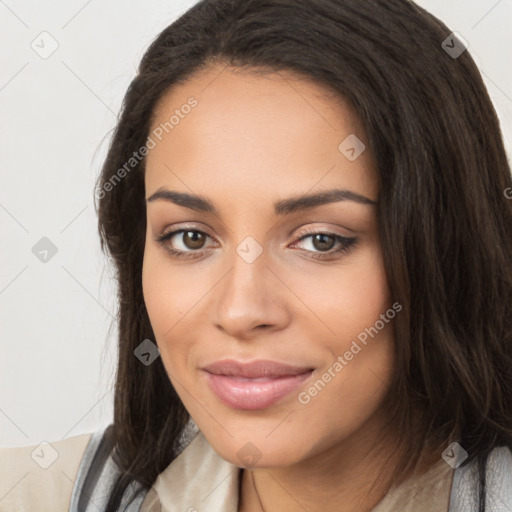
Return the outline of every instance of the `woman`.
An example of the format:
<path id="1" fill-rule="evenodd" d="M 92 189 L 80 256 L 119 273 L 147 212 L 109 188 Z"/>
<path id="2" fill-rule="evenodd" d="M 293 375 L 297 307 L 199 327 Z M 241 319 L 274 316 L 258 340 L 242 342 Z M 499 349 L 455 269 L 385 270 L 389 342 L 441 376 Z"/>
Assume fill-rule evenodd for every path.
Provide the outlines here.
<path id="1" fill-rule="evenodd" d="M 511 178 L 497 118 L 479 73 L 464 44 L 445 25 L 410 1 L 302 0 L 211 0 L 198 3 L 162 32 L 147 51 L 129 90 L 96 190 L 102 244 L 116 265 L 119 288 L 119 356 L 113 425 L 89 437 L 60 442 L 76 484 L 68 494 L 71 510 L 301 511 L 496 511 L 512 507 L 512 262 L 512 203 L 507 197 Z"/>

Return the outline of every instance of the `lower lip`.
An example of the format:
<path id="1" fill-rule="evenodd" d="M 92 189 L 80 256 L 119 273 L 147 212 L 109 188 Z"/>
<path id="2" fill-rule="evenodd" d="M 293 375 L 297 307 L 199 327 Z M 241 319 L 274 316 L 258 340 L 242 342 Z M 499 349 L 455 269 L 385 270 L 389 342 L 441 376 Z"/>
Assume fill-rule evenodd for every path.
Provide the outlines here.
<path id="1" fill-rule="evenodd" d="M 311 375 L 311 371 L 302 374 L 285 376 L 272 379 L 244 379 L 230 376 L 218 375 L 206 372 L 207 380 L 211 389 L 223 404 L 236 409 L 252 410 L 264 409 L 273 405 L 286 396 L 301 386 Z"/>

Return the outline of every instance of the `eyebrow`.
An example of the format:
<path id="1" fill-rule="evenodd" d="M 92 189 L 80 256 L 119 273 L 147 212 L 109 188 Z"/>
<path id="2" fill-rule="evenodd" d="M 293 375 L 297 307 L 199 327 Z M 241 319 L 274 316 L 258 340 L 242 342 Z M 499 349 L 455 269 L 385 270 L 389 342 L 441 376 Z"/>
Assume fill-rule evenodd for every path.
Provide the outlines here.
<path id="1" fill-rule="evenodd" d="M 350 201 L 365 205 L 376 205 L 377 202 L 357 193 L 344 189 L 332 189 L 317 193 L 293 197 L 278 201 L 274 205 L 274 211 L 276 215 L 286 215 L 298 211 L 309 210 L 325 204 L 342 201 Z M 147 203 L 157 200 L 163 200 L 168 201 L 180 206 L 186 207 L 199 212 L 204 212 L 218 214 L 214 204 L 206 197 L 180 192 L 160 188 L 148 198 L 146 200 Z"/>

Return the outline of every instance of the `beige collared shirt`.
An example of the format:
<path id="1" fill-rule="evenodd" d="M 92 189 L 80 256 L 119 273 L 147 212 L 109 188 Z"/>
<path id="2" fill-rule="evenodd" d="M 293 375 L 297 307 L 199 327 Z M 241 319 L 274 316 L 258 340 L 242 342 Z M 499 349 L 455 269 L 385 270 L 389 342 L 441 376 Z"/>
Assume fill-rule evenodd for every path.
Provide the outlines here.
<path id="1" fill-rule="evenodd" d="M 67 512 L 68 510 L 80 461 L 91 436 L 90 433 L 52 442 L 48 445 L 44 444 L 35 446 L 17 447 L 12 448 L 0 447 L 0 512 Z"/>

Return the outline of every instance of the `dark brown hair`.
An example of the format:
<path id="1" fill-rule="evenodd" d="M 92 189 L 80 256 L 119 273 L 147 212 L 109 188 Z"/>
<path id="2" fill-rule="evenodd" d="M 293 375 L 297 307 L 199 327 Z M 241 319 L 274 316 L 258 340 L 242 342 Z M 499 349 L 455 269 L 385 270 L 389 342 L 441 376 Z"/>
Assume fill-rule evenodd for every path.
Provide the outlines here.
<path id="1" fill-rule="evenodd" d="M 378 221 L 385 267 L 392 298 L 404 307 L 395 320 L 396 370 L 390 392 L 390 421 L 402 432 L 406 457 L 402 469 L 418 458 L 426 439 L 457 440 L 470 455 L 465 464 L 475 459 L 482 463 L 493 447 L 512 444 L 512 203 L 503 193 L 512 184 L 498 119 L 478 70 L 468 51 L 455 58 L 441 47 L 451 32 L 442 22 L 409 0 L 203 0 L 192 7 L 160 34 L 146 52 L 125 97 L 121 114 L 96 188 L 100 191 L 97 207 L 102 248 L 113 259 L 118 287 L 119 355 L 114 405 L 113 456 L 122 473 L 111 493 L 107 511 L 116 511 L 126 488 L 132 480 L 147 490 L 176 455 L 178 438 L 189 416 L 170 382 L 160 357 L 147 367 L 134 356 L 134 349 L 146 338 L 155 340 L 143 299 L 141 277 L 146 227 L 144 159 L 112 187 L 105 185 L 147 140 L 155 105 L 169 89 L 213 62 L 242 69 L 287 70 L 331 89 L 350 102 L 364 124 L 377 167 L 379 183 Z M 421 416 L 421 433 L 413 428 Z"/>

